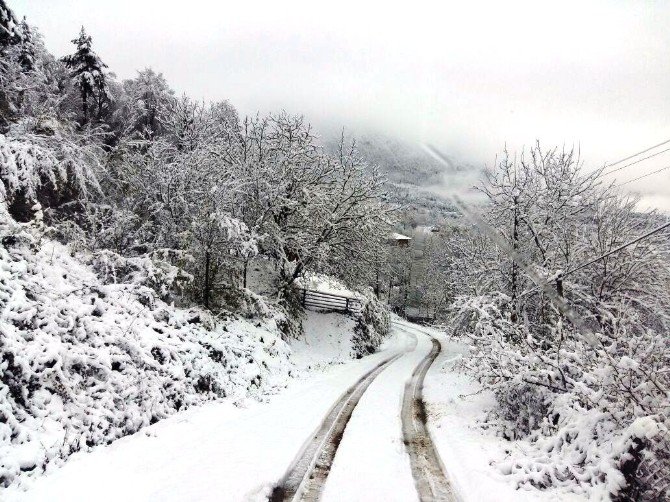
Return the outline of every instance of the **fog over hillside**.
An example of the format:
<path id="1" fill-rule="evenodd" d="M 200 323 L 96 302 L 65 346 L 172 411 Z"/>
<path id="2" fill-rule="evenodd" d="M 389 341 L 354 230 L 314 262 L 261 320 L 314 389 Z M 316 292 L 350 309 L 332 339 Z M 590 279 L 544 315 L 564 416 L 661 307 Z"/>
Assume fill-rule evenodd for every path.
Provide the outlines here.
<path id="1" fill-rule="evenodd" d="M 370 163 L 378 166 L 391 182 L 399 184 L 408 184 L 426 186 L 442 183 L 447 167 L 431 156 L 417 144 L 410 143 L 397 138 L 373 133 L 362 135 L 357 141 L 360 154 Z M 329 138 L 326 143 L 329 149 L 336 150 L 339 138 Z"/>
<path id="2" fill-rule="evenodd" d="M 454 203 L 454 196 L 464 203 L 477 207 L 484 202 L 482 194 L 474 188 L 479 184 L 484 166 L 479 166 L 451 155 L 446 149 L 429 144 L 422 144 L 368 130 L 364 132 L 345 133 L 345 137 L 354 137 L 361 157 L 371 166 L 377 166 L 390 183 L 390 200 L 403 208 L 403 216 L 398 223 L 398 229 L 411 233 L 411 229 L 420 226 L 438 226 L 460 214 Z M 336 128 L 325 125 L 326 135 L 322 135 L 322 142 L 330 153 L 336 155 L 343 131 L 336 132 Z"/>

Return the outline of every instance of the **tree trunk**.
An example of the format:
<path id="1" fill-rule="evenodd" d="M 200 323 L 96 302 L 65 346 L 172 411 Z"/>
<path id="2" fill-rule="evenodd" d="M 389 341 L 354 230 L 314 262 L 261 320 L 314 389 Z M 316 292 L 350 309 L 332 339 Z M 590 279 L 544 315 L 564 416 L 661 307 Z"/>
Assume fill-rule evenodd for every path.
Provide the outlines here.
<path id="1" fill-rule="evenodd" d="M 83 122 L 82 126 L 88 123 L 88 94 L 87 92 L 83 87 L 81 93 L 82 100 Z"/>
<path id="2" fill-rule="evenodd" d="M 514 198 L 513 239 L 512 245 L 514 253 L 512 257 L 511 284 L 511 321 L 515 323 L 518 321 L 518 292 L 517 294 L 518 286 L 518 273 L 517 256 L 519 245 L 519 236 L 518 229 L 519 225 L 518 208 L 518 196 L 515 195 Z"/>
<path id="3" fill-rule="evenodd" d="M 97 99 L 97 120 L 101 121 L 102 119 L 103 110 L 104 106 L 104 96 L 101 91 Z"/>
<path id="4" fill-rule="evenodd" d="M 205 308 L 209 308 L 210 284 L 210 252 L 206 250 L 205 257 L 205 273 L 203 295 L 203 301 Z"/>

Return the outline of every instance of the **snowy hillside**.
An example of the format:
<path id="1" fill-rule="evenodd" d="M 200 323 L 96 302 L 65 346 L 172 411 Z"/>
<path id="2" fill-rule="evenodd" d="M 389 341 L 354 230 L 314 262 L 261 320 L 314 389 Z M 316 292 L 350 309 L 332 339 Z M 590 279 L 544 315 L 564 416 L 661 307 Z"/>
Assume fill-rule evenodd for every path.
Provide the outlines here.
<path id="1" fill-rule="evenodd" d="M 235 407 L 229 399 L 209 403 L 180 412 L 137 433 L 88 452 L 75 453 L 62 467 L 51 469 L 46 474 L 19 486 L 14 485 L 2 492 L 0 499 L 14 502 L 133 501 L 179 502 L 188 500 L 265 501 L 272 483 L 278 479 L 299 449 L 301 444 L 318 425 L 334 401 L 363 374 L 404 346 L 405 338 L 392 336 L 377 354 L 346 363 L 351 324 L 340 314 L 310 314 L 306 322 L 306 337 L 304 341 L 290 341 L 291 351 L 300 369 L 297 378 L 289 378 L 287 389 L 262 402 L 252 399 L 239 401 Z M 411 478 L 401 480 L 411 486 Z M 321 328 L 325 327 L 328 334 L 323 336 Z M 388 403 L 395 405 L 395 397 Z M 312 332 L 311 326 L 320 327 Z"/>
<path id="2" fill-rule="evenodd" d="M 237 399 L 250 395 L 259 398 L 283 386 L 293 367 L 288 358 L 289 350 L 276 325 L 280 315 L 266 307 L 265 317 L 251 320 L 230 316 L 213 317 L 202 310 L 175 308 L 161 301 L 151 289 L 138 285 L 105 283 L 63 245 L 40 236 L 29 227 L 4 218 L 0 224 L 0 332 L 0 485 L 6 486 L 22 475 L 41 471 L 50 461 L 58 462 L 78 450 L 112 441 L 188 407 L 223 397 Z"/>

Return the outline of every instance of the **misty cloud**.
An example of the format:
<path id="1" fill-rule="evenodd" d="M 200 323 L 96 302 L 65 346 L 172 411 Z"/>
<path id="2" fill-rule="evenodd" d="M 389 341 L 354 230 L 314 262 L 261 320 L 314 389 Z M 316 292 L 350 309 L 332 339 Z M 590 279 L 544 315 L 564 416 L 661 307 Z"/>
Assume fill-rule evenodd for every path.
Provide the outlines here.
<path id="1" fill-rule="evenodd" d="M 312 2 L 272 3 L 228 3 L 194 0 L 185 6 L 156 0 L 139 2 L 123 0 L 112 3 L 78 0 L 14 0 L 14 11 L 42 29 L 48 47 L 58 55 L 71 51 L 70 42 L 83 23 L 92 35 L 99 54 L 122 79 L 148 65 L 164 73 L 176 90 L 202 99 L 228 99 L 243 113 L 283 109 L 306 115 L 318 129 L 329 133 L 345 126 L 355 132 L 377 131 L 409 141 L 435 144 L 461 162 L 479 165 L 490 163 L 505 144 L 514 151 L 539 139 L 546 145 L 576 145 L 589 168 L 617 160 L 670 137 L 670 62 L 668 58 L 670 5 L 661 3 L 565 2 L 541 6 L 535 2 L 474 2 L 446 5 L 436 2 L 416 2 L 401 8 L 387 4 L 363 5 L 348 0 L 317 8 Z M 666 172 L 627 186 L 644 194 L 646 200 L 669 207 L 670 175 Z M 621 182 L 670 164 L 670 154 L 663 155 L 617 174 Z"/>

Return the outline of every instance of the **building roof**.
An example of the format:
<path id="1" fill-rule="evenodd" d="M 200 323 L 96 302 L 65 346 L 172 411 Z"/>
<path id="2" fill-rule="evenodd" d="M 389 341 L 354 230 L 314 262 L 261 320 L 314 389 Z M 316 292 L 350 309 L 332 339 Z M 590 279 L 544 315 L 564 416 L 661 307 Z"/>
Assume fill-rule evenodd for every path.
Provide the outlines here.
<path id="1" fill-rule="evenodd" d="M 393 232 L 389 237 L 389 239 L 394 240 L 412 240 L 412 238 L 398 233 Z"/>

